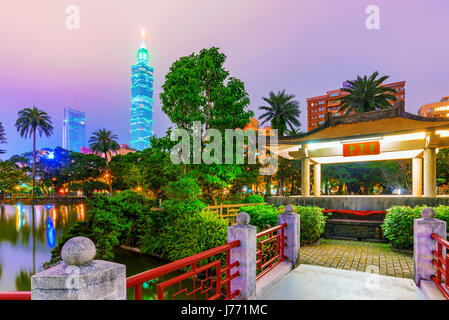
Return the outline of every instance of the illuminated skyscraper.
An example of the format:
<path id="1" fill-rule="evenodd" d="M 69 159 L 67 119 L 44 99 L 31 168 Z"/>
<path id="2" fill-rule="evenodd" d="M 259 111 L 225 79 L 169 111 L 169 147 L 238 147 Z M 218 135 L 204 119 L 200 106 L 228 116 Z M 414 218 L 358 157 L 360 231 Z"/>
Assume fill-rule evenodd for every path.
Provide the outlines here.
<path id="1" fill-rule="evenodd" d="M 144 33 L 142 30 L 142 41 L 137 54 L 137 63 L 132 66 L 132 74 L 131 78 L 132 82 L 131 93 L 131 107 L 130 130 L 130 147 L 137 150 L 142 150 L 150 146 L 149 138 L 153 135 L 152 127 L 153 123 L 152 117 L 153 113 L 153 68 L 149 66 L 149 54 L 143 39 Z"/>
<path id="2" fill-rule="evenodd" d="M 85 125 L 86 117 L 85 113 L 71 108 L 64 108 L 63 136 L 63 147 L 64 149 L 76 152 L 81 152 L 81 148 L 85 146 L 86 138 L 86 129 Z"/>

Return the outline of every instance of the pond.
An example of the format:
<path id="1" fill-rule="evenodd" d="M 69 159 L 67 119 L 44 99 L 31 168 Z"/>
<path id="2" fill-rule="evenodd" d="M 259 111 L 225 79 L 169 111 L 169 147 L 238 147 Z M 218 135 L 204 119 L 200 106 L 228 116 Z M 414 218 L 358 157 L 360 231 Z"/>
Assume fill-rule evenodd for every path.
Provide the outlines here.
<path id="1" fill-rule="evenodd" d="M 66 204 L 24 205 L 19 203 L 15 205 L 0 204 L 0 291 L 31 291 L 31 276 L 42 270 L 42 264 L 50 259 L 52 250 L 62 236 L 73 224 L 86 218 L 87 214 L 85 204 Z M 167 263 L 167 261 L 119 249 L 114 250 L 115 257 L 114 262 L 125 264 L 128 277 Z M 156 298 L 156 284 L 168 279 L 174 275 L 179 275 L 180 271 L 159 278 L 144 284 L 142 292 L 143 298 L 148 300 Z M 193 281 L 183 281 L 183 286 L 189 289 L 193 288 Z M 167 292 L 167 298 L 178 289 L 173 288 Z M 128 298 L 134 297 L 131 288 L 128 292 Z"/>

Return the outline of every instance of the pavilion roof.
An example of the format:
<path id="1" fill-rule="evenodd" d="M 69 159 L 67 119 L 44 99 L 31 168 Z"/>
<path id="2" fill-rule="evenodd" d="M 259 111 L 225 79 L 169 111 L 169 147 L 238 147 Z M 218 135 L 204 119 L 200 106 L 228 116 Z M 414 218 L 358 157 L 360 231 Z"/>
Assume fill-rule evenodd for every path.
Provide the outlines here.
<path id="1" fill-rule="evenodd" d="M 445 129 L 449 128 L 449 118 L 432 118 L 415 115 L 404 111 L 403 105 L 398 105 L 391 109 L 338 117 L 334 117 L 332 113 L 327 113 L 325 123 L 319 127 L 311 131 L 298 136 L 279 137 L 279 145 L 294 145 L 300 143 L 321 140 L 331 140 L 343 138 L 359 138 L 389 134 L 395 134 L 434 129 Z"/>

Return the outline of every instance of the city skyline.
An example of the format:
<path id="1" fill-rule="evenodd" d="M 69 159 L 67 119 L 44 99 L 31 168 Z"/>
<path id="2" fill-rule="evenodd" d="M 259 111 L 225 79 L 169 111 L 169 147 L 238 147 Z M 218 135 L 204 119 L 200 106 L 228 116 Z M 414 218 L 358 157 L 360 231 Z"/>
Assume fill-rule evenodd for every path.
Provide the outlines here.
<path id="1" fill-rule="evenodd" d="M 307 130 L 306 98 L 322 94 L 324 88 L 336 88 L 344 81 L 375 71 L 392 76 L 390 82 L 407 81 L 406 110 L 417 113 L 420 106 L 437 100 L 449 92 L 447 54 L 449 46 L 440 35 L 448 31 L 446 19 L 449 3 L 441 1 L 432 6 L 411 5 L 409 1 L 374 1 L 380 8 L 380 30 L 367 30 L 365 25 L 367 1 L 348 0 L 344 5 L 329 0 L 272 2 L 268 1 L 230 1 L 223 3 L 199 0 L 189 4 L 179 1 L 171 5 L 149 0 L 144 4 L 134 1 L 122 4 L 99 1 L 95 3 L 76 1 L 81 13 L 81 26 L 79 30 L 66 30 L 65 25 L 65 4 L 55 4 L 49 1 L 33 3 L 20 0 L 15 3 L 7 3 L 3 5 L 0 33 L 2 44 L 0 55 L 0 119 L 5 127 L 8 143 L 2 146 L 7 152 L 2 159 L 31 150 L 31 141 L 20 138 L 14 127 L 18 110 L 34 105 L 48 112 L 55 124 L 62 123 L 64 106 L 74 105 L 89 112 L 88 135 L 99 128 L 107 128 L 118 134 L 120 143 L 128 143 L 129 131 L 129 103 L 131 96 L 129 89 L 129 66 L 135 62 L 135 45 L 138 41 L 138 31 L 144 26 L 148 33 L 148 45 L 154 57 L 154 133 L 160 137 L 171 124 L 161 110 L 159 96 L 165 75 L 173 62 L 181 57 L 215 45 L 229 57 L 225 67 L 235 76 L 244 82 L 251 99 L 251 108 L 259 117 L 258 106 L 263 104 L 262 97 L 273 91 L 285 89 L 300 101 L 302 130 Z M 39 139 L 38 148 L 60 146 L 63 128 L 57 125 L 53 137 Z M 23 50 L 23 41 L 34 50 Z"/>

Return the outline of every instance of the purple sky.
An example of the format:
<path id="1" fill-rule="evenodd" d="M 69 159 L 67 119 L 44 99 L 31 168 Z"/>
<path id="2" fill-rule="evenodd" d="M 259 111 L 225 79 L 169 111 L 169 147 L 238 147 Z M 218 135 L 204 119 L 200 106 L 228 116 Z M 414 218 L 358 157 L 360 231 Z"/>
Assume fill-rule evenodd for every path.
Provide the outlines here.
<path id="1" fill-rule="evenodd" d="M 445 0 L 280 0 L 161 0 L 129 1 L 83 0 L 17 0 L 13 1 L 1 0 L 0 22 L 0 120 L 5 126 L 9 143 L 0 147 L 9 151 L 3 158 L 32 149 L 31 140 L 21 139 L 14 127 L 18 110 L 34 105 L 47 111 L 53 119 L 56 133 L 50 138 L 39 139 L 37 147 L 51 147 L 62 145 L 62 123 L 64 107 L 74 107 L 87 112 L 87 137 L 94 130 L 105 127 L 117 133 L 121 143 L 127 143 L 130 99 L 130 67 L 135 61 L 141 27 L 147 30 L 147 46 L 151 54 L 150 64 L 155 68 L 154 132 L 160 137 L 171 123 L 162 111 L 159 99 L 160 87 L 172 62 L 182 56 L 213 46 L 219 47 L 228 57 L 226 65 L 231 74 L 244 81 L 251 98 L 251 108 L 255 111 L 269 91 L 285 89 L 296 96 L 301 105 L 303 130 L 306 129 L 306 98 L 323 94 L 327 91 L 339 88 L 343 81 L 377 70 L 382 74 L 391 75 L 391 82 L 406 80 L 406 110 L 416 113 L 422 104 L 437 101 L 449 94 L 449 42 L 446 37 L 449 32 L 449 1 Z M 365 26 L 365 8 L 372 3 L 380 7 L 380 30 L 368 30 Z M 67 30 L 65 8 L 72 4 L 80 7 L 81 30 Z"/>

